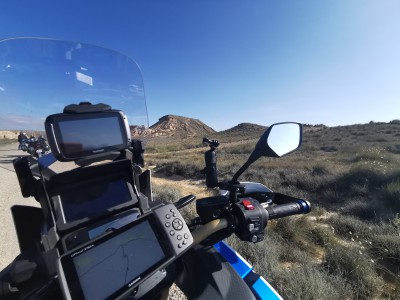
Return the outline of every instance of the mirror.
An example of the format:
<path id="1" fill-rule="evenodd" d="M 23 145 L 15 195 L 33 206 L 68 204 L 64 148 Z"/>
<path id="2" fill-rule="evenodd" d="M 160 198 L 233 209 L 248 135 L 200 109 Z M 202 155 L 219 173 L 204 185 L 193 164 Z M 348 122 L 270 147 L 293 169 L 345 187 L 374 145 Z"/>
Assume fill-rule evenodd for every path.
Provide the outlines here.
<path id="1" fill-rule="evenodd" d="M 300 146 L 301 138 L 301 128 L 300 124 L 294 123 L 278 123 L 280 124 L 275 124 L 271 126 L 269 134 L 267 140 L 267 144 L 271 150 L 275 152 L 279 158 L 295 150 Z"/>
<path id="2" fill-rule="evenodd" d="M 269 157 L 281 157 L 299 148 L 302 140 L 302 126 L 300 123 L 288 122 L 272 124 L 261 137 L 257 143 L 255 148 L 246 162 L 235 174 L 232 179 L 232 182 L 236 182 L 241 174 L 254 162 L 262 156 Z"/>

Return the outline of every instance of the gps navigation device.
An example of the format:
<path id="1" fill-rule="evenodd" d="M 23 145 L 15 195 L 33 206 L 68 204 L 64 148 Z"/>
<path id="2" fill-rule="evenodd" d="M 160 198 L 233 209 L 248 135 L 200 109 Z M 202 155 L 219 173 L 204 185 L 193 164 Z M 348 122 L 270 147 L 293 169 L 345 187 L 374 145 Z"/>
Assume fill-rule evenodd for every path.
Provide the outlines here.
<path id="1" fill-rule="evenodd" d="M 154 211 L 125 226 L 115 230 L 97 239 L 91 241 L 65 254 L 59 259 L 57 269 L 60 284 L 67 299 L 115 299 L 128 294 L 148 277 L 164 267 L 175 258 L 180 255 L 192 245 L 193 239 L 182 217 L 174 205 L 169 204 L 159 207 Z"/>
<path id="2" fill-rule="evenodd" d="M 130 145 L 131 139 L 131 135 L 127 119 L 123 112 L 116 110 L 111 110 L 103 112 L 81 113 L 73 114 L 65 113 L 52 115 L 47 118 L 45 124 L 46 132 L 50 147 L 54 156 L 60 161 L 73 161 L 104 153 L 125 149 Z"/>

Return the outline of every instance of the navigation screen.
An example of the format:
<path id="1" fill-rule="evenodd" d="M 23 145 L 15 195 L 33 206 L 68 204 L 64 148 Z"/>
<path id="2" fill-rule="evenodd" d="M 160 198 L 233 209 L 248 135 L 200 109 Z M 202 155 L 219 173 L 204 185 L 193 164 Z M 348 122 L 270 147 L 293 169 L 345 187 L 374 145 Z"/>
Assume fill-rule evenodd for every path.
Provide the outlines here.
<path id="1" fill-rule="evenodd" d="M 148 220 L 145 220 L 137 225 L 90 249 L 84 252 L 71 255 L 83 293 L 86 299 L 105 299 L 123 287 L 132 285 L 141 279 L 139 276 L 166 257 Z"/>
<path id="2" fill-rule="evenodd" d="M 62 142 L 60 146 L 63 150 L 64 155 L 68 155 L 107 147 L 124 144 L 123 138 L 121 135 L 121 128 L 118 117 L 110 117 L 96 118 L 77 120 L 60 121 L 59 124 Z"/>
<path id="3" fill-rule="evenodd" d="M 59 195 L 64 219 L 65 223 L 71 222 L 85 218 L 89 218 L 98 215 L 103 214 L 113 207 L 123 204 L 132 200 L 132 196 L 125 178 L 118 178 L 120 179 L 109 180 L 111 179 L 101 180 L 84 185 L 74 189 L 72 188 L 68 191 L 64 191 Z"/>

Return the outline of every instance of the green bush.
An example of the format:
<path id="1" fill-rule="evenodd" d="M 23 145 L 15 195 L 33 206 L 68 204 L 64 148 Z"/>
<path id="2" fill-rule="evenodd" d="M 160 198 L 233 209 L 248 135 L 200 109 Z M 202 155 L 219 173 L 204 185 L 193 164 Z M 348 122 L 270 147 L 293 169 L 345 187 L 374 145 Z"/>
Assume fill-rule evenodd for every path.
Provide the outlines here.
<path id="1" fill-rule="evenodd" d="M 187 178 L 199 178 L 201 175 L 201 170 L 197 165 L 189 164 L 182 164 L 181 162 L 177 161 L 173 161 L 165 164 L 164 167 L 165 174 L 168 176 L 176 175 L 181 176 Z"/>
<path id="2" fill-rule="evenodd" d="M 344 282 L 341 276 L 329 273 L 321 267 L 310 262 L 307 253 L 295 247 L 289 242 L 282 239 L 278 233 L 274 231 L 269 231 L 264 241 L 256 244 L 245 243 L 240 241 L 234 237 L 228 239 L 229 244 L 233 247 L 252 264 L 254 269 L 262 275 L 271 285 L 275 287 L 280 295 L 285 299 L 319 299 L 323 300 L 338 299 L 347 299 L 352 298 L 352 293 L 351 286 Z"/>
<path id="3" fill-rule="evenodd" d="M 154 185 L 152 186 L 153 196 L 153 200 L 157 202 L 165 202 L 172 203 L 183 197 L 181 192 L 179 190 L 168 185 Z"/>
<path id="4" fill-rule="evenodd" d="M 381 215 L 383 213 L 383 209 L 380 203 L 376 201 L 376 202 L 367 201 L 367 199 L 362 197 L 358 197 L 350 201 L 346 202 L 345 201 L 342 211 L 344 215 L 348 216 L 352 216 L 360 219 L 361 220 L 370 221 L 375 219 L 377 215 Z"/>
<path id="5" fill-rule="evenodd" d="M 380 186 L 385 180 L 385 175 L 381 172 L 375 169 L 368 166 L 356 165 L 350 169 L 348 173 L 345 174 L 336 181 L 337 185 L 337 188 L 344 190 L 348 188 L 349 184 L 352 184 L 362 186 L 367 186 L 371 188 L 381 187 Z"/>
<path id="6" fill-rule="evenodd" d="M 368 246 L 369 250 L 374 254 L 377 259 L 384 259 L 393 260 L 393 262 L 399 266 L 400 258 L 400 238 L 393 234 L 377 234 L 370 238 L 371 242 Z"/>
<path id="7" fill-rule="evenodd" d="M 335 237 L 331 228 L 328 228 L 320 226 L 316 226 L 316 227 L 312 229 L 309 233 L 309 237 L 311 241 L 315 244 L 324 248 L 326 248 L 330 246 L 335 243 L 336 243 L 336 241 Z"/>
<path id="8" fill-rule="evenodd" d="M 334 146 L 322 146 L 324 147 L 320 147 L 320 151 L 321 150 L 325 152 L 337 152 L 338 150 L 338 148 Z"/>
<path id="9" fill-rule="evenodd" d="M 391 208 L 396 211 L 400 211 L 400 179 L 394 179 L 389 183 L 383 186 L 382 189 L 382 197 L 386 204 Z"/>
<path id="10" fill-rule="evenodd" d="M 388 147 L 388 151 L 392 153 L 399 154 L 400 154 L 400 144 L 394 144 L 396 145 L 392 145 Z"/>
<path id="11" fill-rule="evenodd" d="M 376 230 L 376 225 L 363 221 L 353 216 L 342 215 L 341 214 L 335 215 L 326 220 L 334 229 L 336 234 L 342 237 L 346 238 L 350 238 L 353 236 L 358 236 L 363 238 L 367 238 L 371 236 L 373 230 Z"/>
<path id="12" fill-rule="evenodd" d="M 375 271 L 373 262 L 368 255 L 355 247 L 343 246 L 337 244 L 335 247 L 327 249 L 325 257 L 325 266 L 331 274 L 339 275 L 346 279 L 347 283 L 352 286 L 353 292 L 357 299 L 370 299 L 380 295 L 382 291 L 383 281 L 381 277 Z"/>
<path id="13" fill-rule="evenodd" d="M 339 275 L 330 274 L 322 269 L 310 264 L 305 264 L 291 269 L 282 269 L 278 271 L 276 275 L 278 284 L 277 288 L 284 299 L 322 300 L 341 299 L 352 299 L 352 287 L 341 279 L 343 278 Z"/>
<path id="14" fill-rule="evenodd" d="M 312 168 L 311 175 L 316 176 L 326 175 L 331 173 L 329 169 L 324 165 L 320 164 L 312 166 Z"/>

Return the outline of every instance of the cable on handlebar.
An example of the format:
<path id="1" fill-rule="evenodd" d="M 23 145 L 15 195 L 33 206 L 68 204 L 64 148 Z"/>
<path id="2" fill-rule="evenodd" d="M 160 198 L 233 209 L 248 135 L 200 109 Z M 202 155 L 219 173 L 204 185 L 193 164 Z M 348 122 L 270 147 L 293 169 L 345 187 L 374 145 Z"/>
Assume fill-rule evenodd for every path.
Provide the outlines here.
<path id="1" fill-rule="evenodd" d="M 216 219 L 195 230 L 192 234 L 194 242 L 192 244 L 197 245 L 207 238 L 212 234 L 222 229 L 227 228 L 229 224 L 227 220 L 224 218 L 220 219 Z"/>

